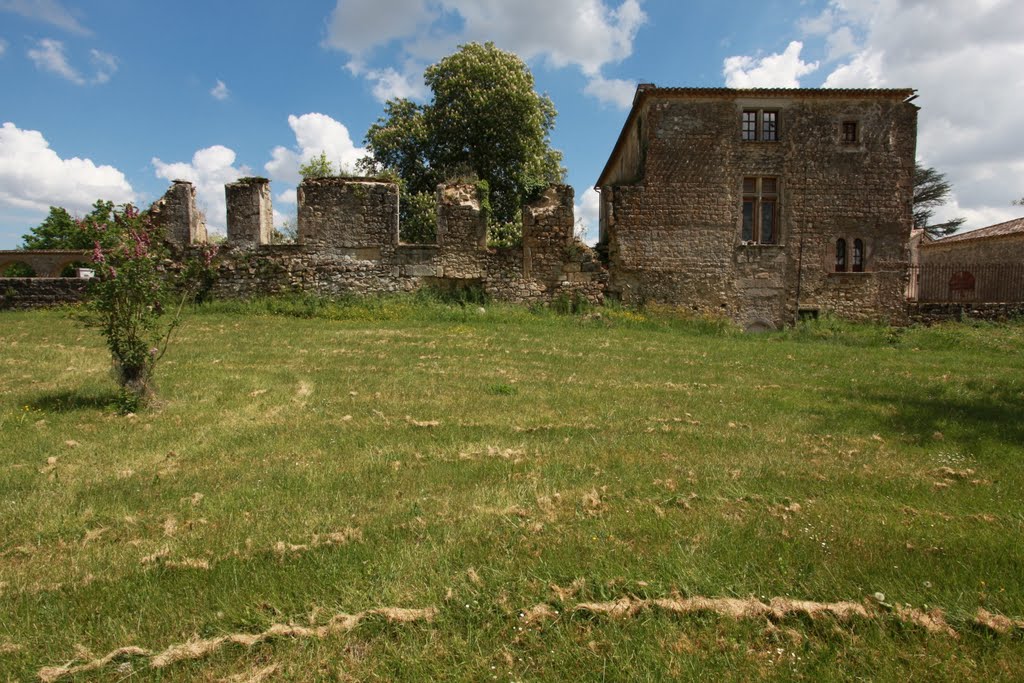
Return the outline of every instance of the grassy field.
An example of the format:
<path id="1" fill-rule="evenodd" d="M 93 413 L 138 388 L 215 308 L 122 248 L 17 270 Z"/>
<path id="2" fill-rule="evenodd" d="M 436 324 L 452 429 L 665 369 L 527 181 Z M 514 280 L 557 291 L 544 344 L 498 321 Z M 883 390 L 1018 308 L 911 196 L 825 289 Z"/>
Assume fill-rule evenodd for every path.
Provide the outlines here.
<path id="1" fill-rule="evenodd" d="M 609 681 L 620 680 L 1020 680 L 1024 673 L 1024 603 L 1024 325 L 956 325 L 900 330 L 821 323 L 782 333 L 743 337 L 720 325 L 624 311 L 572 317 L 514 309 L 394 300 L 346 306 L 279 302 L 209 307 L 190 314 L 157 373 L 162 406 L 138 415 L 119 416 L 102 340 L 58 312 L 0 313 L 0 680 L 322 680 Z"/>

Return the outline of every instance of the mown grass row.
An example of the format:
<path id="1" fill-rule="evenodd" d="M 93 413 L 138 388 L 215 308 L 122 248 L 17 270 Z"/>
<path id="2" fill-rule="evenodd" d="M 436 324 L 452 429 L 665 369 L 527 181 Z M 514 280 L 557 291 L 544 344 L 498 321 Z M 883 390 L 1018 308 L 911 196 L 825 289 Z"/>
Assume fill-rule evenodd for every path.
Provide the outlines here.
<path id="1" fill-rule="evenodd" d="M 566 680 L 697 678 L 1012 678 L 1024 665 L 1020 636 L 995 637 L 971 625 L 978 608 L 1022 618 L 1024 439 L 1024 326 L 967 324 L 897 330 L 824 320 L 774 334 L 746 336 L 718 320 L 695 320 L 669 312 L 602 308 L 577 315 L 421 297 L 366 301 L 324 301 L 304 298 L 211 304 L 193 311 L 157 373 L 162 406 L 139 416 L 118 416 L 102 343 L 57 312 L 3 314 L 0 336 L 0 647 L 0 678 L 31 679 L 40 668 L 131 644 L 155 650 L 196 637 L 258 632 L 277 622 L 324 624 L 331 615 L 384 607 L 438 607 L 434 623 L 396 625 L 373 619 L 350 634 L 224 649 L 208 657 L 154 672 L 132 663 L 137 678 L 208 681 L 277 664 L 281 680 Z M 776 625 L 651 613 L 620 622 L 571 612 L 574 603 L 634 596 L 656 598 L 673 594 L 859 601 L 881 592 L 887 603 L 944 609 L 958 641 L 890 618 L 847 623 L 790 619 Z M 561 613 L 555 621 L 526 624 L 520 614 L 541 602 Z M 129 670 L 113 666 L 92 677 L 119 681 Z"/>

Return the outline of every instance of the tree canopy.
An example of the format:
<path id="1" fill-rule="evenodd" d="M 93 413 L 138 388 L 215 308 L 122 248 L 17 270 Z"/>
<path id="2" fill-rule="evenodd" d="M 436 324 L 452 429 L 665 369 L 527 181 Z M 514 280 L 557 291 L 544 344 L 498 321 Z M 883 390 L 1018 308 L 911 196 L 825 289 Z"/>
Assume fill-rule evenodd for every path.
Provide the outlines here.
<path id="1" fill-rule="evenodd" d="M 403 180 L 405 194 L 433 193 L 439 182 L 464 176 L 488 182 L 494 221 L 501 222 L 517 221 L 522 202 L 537 189 L 564 178 L 560 153 L 550 147 L 550 136 L 557 113 L 550 98 L 535 91 L 533 76 L 524 62 L 515 55 L 496 48 L 493 43 L 461 45 L 458 51 L 426 69 L 423 79 L 432 92 L 432 101 L 423 105 L 404 98 L 387 101 L 383 116 L 369 128 L 364 141 L 372 156 L 361 161 L 361 168 L 368 173 L 394 172 Z"/>
<path id="2" fill-rule="evenodd" d="M 67 210 L 61 207 L 51 206 L 48 216 L 40 225 L 30 229 L 22 238 L 23 243 L 20 248 L 28 250 L 91 250 L 94 245 L 93 239 L 87 232 L 79 228 L 78 223 Z M 83 221 L 108 226 L 113 223 L 112 215 L 114 207 L 113 201 L 97 200 L 93 205 L 92 211 L 85 216 Z"/>
<path id="3" fill-rule="evenodd" d="M 915 227 L 922 228 L 933 237 L 941 237 L 955 232 L 967 219 L 961 217 L 937 224 L 931 222 L 936 209 L 946 203 L 952 190 L 952 185 L 946 179 L 944 174 L 931 167 L 925 167 L 918 162 L 915 166 L 913 202 L 913 215 Z"/>

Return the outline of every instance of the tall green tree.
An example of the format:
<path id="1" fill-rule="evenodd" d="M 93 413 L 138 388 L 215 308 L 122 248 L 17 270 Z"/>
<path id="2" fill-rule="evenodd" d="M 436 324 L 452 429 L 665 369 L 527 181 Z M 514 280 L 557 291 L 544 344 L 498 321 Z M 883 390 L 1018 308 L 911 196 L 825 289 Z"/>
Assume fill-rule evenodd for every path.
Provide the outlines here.
<path id="1" fill-rule="evenodd" d="M 22 238 L 21 249 L 32 250 L 91 250 L 95 244 L 90 232 L 80 228 L 78 223 L 65 208 L 51 206 L 48 216 L 40 225 L 30 229 Z M 87 223 L 108 227 L 114 224 L 113 217 L 114 203 L 109 201 L 97 200 L 92 209 L 82 220 Z"/>
<path id="2" fill-rule="evenodd" d="M 537 189 L 564 178 L 560 152 L 551 148 L 550 137 L 557 113 L 549 97 L 536 93 L 532 74 L 524 62 L 515 55 L 496 48 L 493 43 L 470 43 L 426 70 L 423 78 L 433 94 L 430 103 L 418 104 L 404 98 L 386 102 L 384 115 L 368 130 L 364 141 L 372 156 L 363 160 L 360 167 L 369 173 L 394 172 L 404 181 L 406 194 L 433 193 L 437 184 L 447 179 L 470 176 L 488 183 L 494 222 L 517 221 L 522 202 Z"/>
<path id="3" fill-rule="evenodd" d="M 922 228 L 933 237 L 941 237 L 955 232 L 967 219 L 961 217 L 940 223 L 932 224 L 932 218 L 936 209 L 946 203 L 952 190 L 952 185 L 946 179 L 944 174 L 931 167 L 925 167 L 918 162 L 915 165 L 913 203 L 913 215 L 915 227 Z"/>

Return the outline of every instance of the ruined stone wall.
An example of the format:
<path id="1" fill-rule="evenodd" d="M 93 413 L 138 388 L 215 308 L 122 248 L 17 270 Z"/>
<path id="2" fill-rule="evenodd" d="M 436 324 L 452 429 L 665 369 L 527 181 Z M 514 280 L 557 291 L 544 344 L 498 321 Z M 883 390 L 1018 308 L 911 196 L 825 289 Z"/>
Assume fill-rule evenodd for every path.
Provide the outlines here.
<path id="1" fill-rule="evenodd" d="M 179 247 L 207 242 L 207 230 L 204 216 L 195 203 L 196 190 L 191 182 L 176 179 L 166 193 L 150 207 L 150 214 L 154 224 L 164 230 L 166 239 L 170 244 Z"/>
<path id="2" fill-rule="evenodd" d="M 225 186 L 226 212 L 228 231 L 227 239 L 233 244 L 242 245 L 270 244 L 273 227 L 273 211 L 269 180 L 265 178 L 244 178 Z"/>
<path id="3" fill-rule="evenodd" d="M 916 135 L 916 108 L 898 99 L 878 97 L 802 96 L 779 94 L 758 99 L 719 96 L 647 98 L 636 121 L 643 131 L 643 175 L 636 183 L 603 186 L 601 200 L 609 205 L 603 216 L 610 266 L 609 293 L 631 303 L 655 301 L 728 316 L 745 326 L 777 327 L 795 320 L 798 309 L 830 310 L 846 317 L 899 322 L 905 317 L 902 284 L 906 276 L 905 245 L 911 229 L 910 204 Z M 742 240 L 743 182 L 746 177 L 778 179 L 779 236 L 776 244 L 745 244 Z M 779 112 L 779 141 L 742 141 L 741 116 L 743 109 L 766 109 Z M 836 239 L 847 239 L 849 260 L 854 238 L 865 241 L 865 273 L 834 274 Z M 856 120 L 862 136 L 857 144 L 841 143 L 841 123 Z"/>
<path id="4" fill-rule="evenodd" d="M 230 240 L 221 254 L 213 294 L 222 297 L 245 297 L 300 291 L 326 295 L 371 295 L 413 291 L 426 286 L 446 288 L 477 287 L 498 301 L 545 303 L 560 297 L 582 297 L 596 303 L 602 301 L 607 275 L 593 251 L 573 239 L 573 188 L 558 185 L 545 191 L 540 199 L 524 208 L 524 247 L 487 248 L 486 223 L 475 186 L 466 184 L 442 186 L 438 189 L 438 243 L 409 245 L 398 242 L 398 188 L 394 184 L 368 179 L 325 178 L 304 181 L 298 191 L 298 245 L 272 245 Z"/>
<path id="5" fill-rule="evenodd" d="M 0 278 L 0 310 L 10 310 L 40 308 L 74 303 L 82 299 L 89 280 L 73 278 Z"/>

